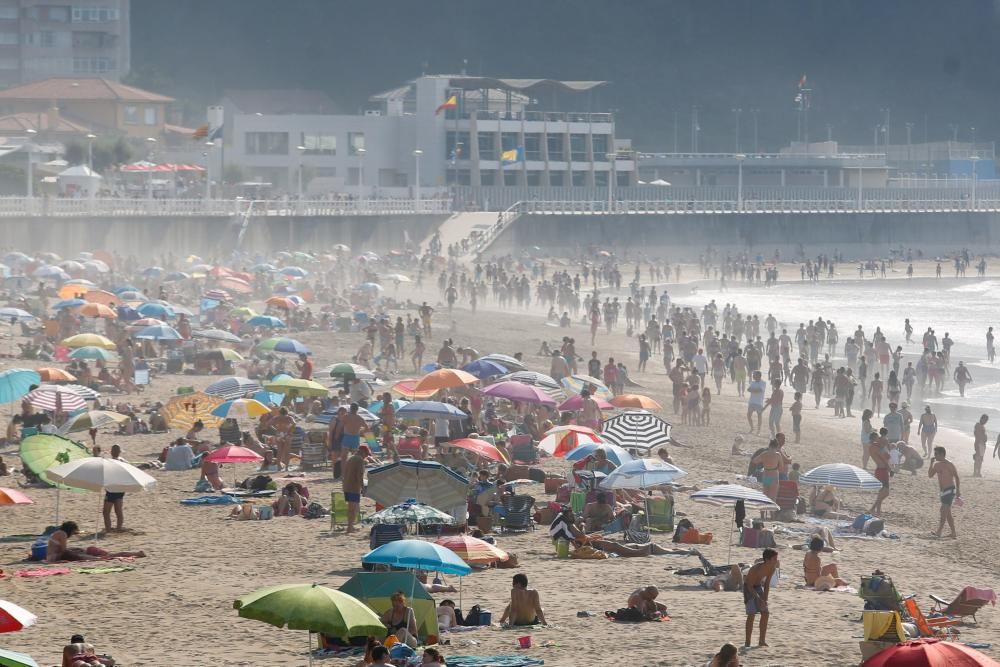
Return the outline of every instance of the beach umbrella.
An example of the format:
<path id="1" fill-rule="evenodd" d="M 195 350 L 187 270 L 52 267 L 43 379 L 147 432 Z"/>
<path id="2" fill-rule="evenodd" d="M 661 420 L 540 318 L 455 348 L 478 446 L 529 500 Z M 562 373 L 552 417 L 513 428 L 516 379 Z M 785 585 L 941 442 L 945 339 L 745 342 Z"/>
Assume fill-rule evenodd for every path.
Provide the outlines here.
<path id="1" fill-rule="evenodd" d="M 28 655 L 5 649 L 0 649 L 0 667 L 39 667 L 38 663 Z"/>
<path id="2" fill-rule="evenodd" d="M 78 432 L 109 425 L 114 424 L 122 423 L 128 420 L 128 416 L 117 412 L 101 410 L 92 410 L 73 415 L 59 428 L 60 432 L 64 434 L 74 432 Z"/>
<path id="3" fill-rule="evenodd" d="M 86 346 L 75 349 L 71 352 L 68 358 L 75 359 L 83 359 L 109 361 L 115 360 L 117 356 L 114 352 L 95 346 Z"/>
<path id="4" fill-rule="evenodd" d="M 89 289 L 84 295 L 84 299 L 89 302 L 102 304 L 108 306 L 113 306 L 118 304 L 122 300 L 115 294 L 104 290 L 96 289 Z"/>
<path id="5" fill-rule="evenodd" d="M 634 460 L 632 456 L 625 450 L 615 445 L 603 443 L 588 443 L 579 446 L 564 455 L 564 458 L 568 461 L 574 461 L 581 460 L 592 454 L 596 449 L 600 449 L 604 450 L 609 461 L 619 466 Z"/>
<path id="6" fill-rule="evenodd" d="M 377 283 L 371 282 L 367 282 L 359 284 L 354 288 L 359 291 L 376 292 L 380 292 L 384 291 L 383 286 Z"/>
<path id="7" fill-rule="evenodd" d="M 23 608 L 11 602 L 4 600 L 0 600 L 0 633 L 16 632 L 22 630 L 35 624 L 38 620 L 37 616 Z"/>
<path id="8" fill-rule="evenodd" d="M 509 554 L 503 550 L 483 540 L 467 535 L 448 535 L 438 539 L 433 543 L 455 552 L 465 563 L 472 565 L 485 565 L 500 561 L 505 561 L 509 560 Z"/>
<path id="9" fill-rule="evenodd" d="M 635 459 L 619 466 L 600 484 L 601 488 L 612 490 L 625 489 L 643 489 L 670 484 L 688 473 L 671 464 L 658 459 L 650 459 Z"/>
<path id="10" fill-rule="evenodd" d="M 20 399 L 28 393 L 30 386 L 41 384 L 41 377 L 36 371 L 28 369 L 13 368 L 0 372 L 0 404 L 8 403 Z"/>
<path id="11" fill-rule="evenodd" d="M 196 421 L 202 421 L 206 428 L 218 427 L 222 419 L 212 414 L 212 410 L 224 402 L 222 398 L 201 392 L 195 392 L 172 397 L 167 401 L 161 413 L 171 428 L 190 429 Z"/>
<path id="12" fill-rule="evenodd" d="M 108 306 L 99 303 L 89 302 L 79 308 L 78 312 L 81 316 L 93 318 L 113 319 L 117 319 L 117 312 Z"/>
<path id="13" fill-rule="evenodd" d="M 478 359 L 469 363 L 462 367 L 463 370 L 481 379 L 497 376 L 501 376 L 508 373 L 508 369 L 496 362 L 488 360 Z"/>
<path id="14" fill-rule="evenodd" d="M 533 386 L 511 381 L 502 381 L 485 387 L 480 390 L 482 394 L 496 398 L 501 398 L 506 400 L 555 407 L 556 401 L 539 388 Z"/>
<path id="15" fill-rule="evenodd" d="M 239 318 L 243 317 L 250 318 L 257 316 L 257 313 L 251 308 L 244 306 L 235 308 L 229 311 L 231 317 Z"/>
<path id="16" fill-rule="evenodd" d="M 319 632 L 345 640 L 351 637 L 385 636 L 386 628 L 372 610 L 355 598 L 345 593 L 314 584 L 284 584 L 259 589 L 234 601 L 234 607 L 240 617 L 261 621 L 280 628 L 285 627 L 291 630 L 308 630 L 309 664 L 312 664 L 312 632 Z"/>
<path id="17" fill-rule="evenodd" d="M 376 379 L 374 372 L 367 368 L 357 364 L 345 362 L 341 362 L 330 365 L 324 368 L 319 371 L 319 375 L 327 375 L 345 380 L 361 379 L 370 381 Z"/>
<path id="18" fill-rule="evenodd" d="M 583 399 L 581 395 L 576 394 L 561 403 L 558 407 L 558 411 L 563 411 L 574 412 L 582 410 L 583 404 Z M 615 406 L 602 398 L 592 397 L 598 405 L 599 409 L 603 411 L 610 410 L 615 410 Z"/>
<path id="19" fill-rule="evenodd" d="M 144 317 L 129 322 L 129 326 L 138 328 L 140 330 L 147 327 L 160 326 L 165 326 L 166 324 L 164 321 L 150 317 Z"/>
<path id="20" fill-rule="evenodd" d="M 116 346 L 114 342 L 102 335 L 91 333 L 85 333 L 72 336 L 63 340 L 61 344 L 66 347 L 71 348 L 96 347 L 108 350 L 115 350 Z"/>
<path id="21" fill-rule="evenodd" d="M 216 417 L 248 420 L 269 413 L 270 409 L 265 405 L 253 399 L 240 398 L 224 402 L 211 411 Z"/>
<path id="22" fill-rule="evenodd" d="M 388 507 L 365 518 L 365 523 L 384 524 L 411 524 L 420 526 L 441 525 L 455 525 L 456 519 L 449 514 L 424 503 L 419 503 L 411 498 L 405 502 Z"/>
<path id="23" fill-rule="evenodd" d="M 104 261 L 97 259 L 88 259 L 82 263 L 85 270 L 98 273 L 110 273 L 110 266 Z"/>
<path id="24" fill-rule="evenodd" d="M 86 269 L 82 263 L 74 260 L 64 260 L 58 264 L 58 267 L 69 273 L 83 273 Z"/>
<path id="25" fill-rule="evenodd" d="M 630 410 L 605 420 L 602 425 L 601 434 L 602 440 L 626 448 L 638 448 L 649 449 L 659 446 L 664 446 L 670 444 L 670 423 L 651 413 L 643 410 Z"/>
<path id="26" fill-rule="evenodd" d="M 296 307 L 298 304 L 287 297 L 283 296 L 271 296 L 265 302 L 265 304 L 279 308 L 287 311 Z"/>
<path id="27" fill-rule="evenodd" d="M 93 400 L 100 397 L 100 393 L 94 390 L 89 387 L 78 384 L 66 384 L 60 386 L 63 388 L 69 390 L 77 394 L 85 400 Z M 43 388 L 54 385 L 42 385 Z"/>
<path id="28" fill-rule="evenodd" d="M 5 255 L 3 258 L 3 263 L 8 264 L 29 263 L 33 261 L 31 257 L 24 253 L 19 251 L 15 251 Z M 59 259 L 57 255 L 55 259 Z"/>
<path id="29" fill-rule="evenodd" d="M 882 483 L 869 472 L 856 466 L 844 463 L 837 463 L 818 466 L 801 475 L 799 481 L 800 485 L 817 486 L 831 485 L 835 488 L 874 491 L 882 490 Z"/>
<path id="30" fill-rule="evenodd" d="M 235 276 L 230 276 L 220 279 L 217 283 L 217 287 L 221 290 L 228 290 L 240 294 L 252 294 L 254 290 L 253 286 L 246 281 Z"/>
<path id="31" fill-rule="evenodd" d="M 182 340 L 181 335 L 172 327 L 164 325 L 147 326 L 133 336 L 138 339 L 160 341 Z"/>
<path id="32" fill-rule="evenodd" d="M 19 453 L 23 466 L 39 477 L 43 481 L 53 486 L 57 486 L 56 482 L 48 477 L 47 470 L 54 465 L 88 457 L 91 453 L 84 445 L 59 435 L 51 434 L 36 434 L 23 439 L 19 447 Z"/>
<path id="33" fill-rule="evenodd" d="M 119 460 L 100 457 L 86 457 L 50 467 L 46 472 L 48 477 L 52 480 L 70 487 L 93 491 L 124 492 L 128 493 L 154 489 L 156 485 L 156 479 L 132 465 Z"/>
<path id="34" fill-rule="evenodd" d="M 610 401 L 614 394 L 599 380 L 587 375 L 578 374 L 563 378 L 561 382 L 565 390 L 573 394 L 579 394 L 585 389 L 590 389 L 591 396 L 603 398 Z"/>
<path id="35" fill-rule="evenodd" d="M 942 640 L 938 638 L 920 638 L 896 644 L 877 653 L 861 663 L 861 667 L 1000 667 L 1000 662 L 968 646 L 955 642 Z"/>
<path id="36" fill-rule="evenodd" d="M 44 265 L 32 271 L 32 276 L 38 279 L 47 280 L 62 281 L 70 279 L 72 277 L 58 266 Z"/>
<path id="37" fill-rule="evenodd" d="M 297 278 L 303 278 L 308 275 L 308 271 L 300 267 L 296 266 L 289 266 L 281 268 L 279 272 L 283 275 L 290 277 Z"/>
<path id="38" fill-rule="evenodd" d="M 247 320 L 247 324 L 257 327 L 278 328 L 283 328 L 287 325 L 279 318 L 266 315 L 253 315 Z"/>
<path id="39" fill-rule="evenodd" d="M 147 278 L 155 278 L 159 277 L 165 273 L 164 268 L 157 266 L 151 266 L 142 270 L 141 275 Z"/>
<path id="40" fill-rule="evenodd" d="M 133 308 L 127 305 L 119 305 L 116 309 L 119 321 L 128 322 L 136 321 L 142 319 L 142 316 Z"/>
<path id="41" fill-rule="evenodd" d="M 218 348 L 214 349 L 201 350 L 195 353 L 196 359 L 208 359 L 235 362 L 243 361 L 244 357 L 235 350 L 228 348 Z"/>
<path id="42" fill-rule="evenodd" d="M 192 338 L 196 338 L 231 343 L 241 343 L 242 339 L 238 336 L 227 331 L 215 328 L 211 329 L 200 330 L 192 332 Z"/>
<path id="43" fill-rule="evenodd" d="M 379 400 L 369 404 L 368 409 L 370 412 L 377 415 L 381 410 L 383 406 L 383 400 Z M 408 401 L 398 399 L 394 399 L 390 401 L 394 411 L 397 411 L 409 403 Z"/>
<path id="44" fill-rule="evenodd" d="M 325 397 L 329 393 L 327 388 L 314 381 L 297 378 L 288 377 L 264 383 L 263 388 L 269 391 L 288 394 L 294 392 L 299 396 L 306 397 Z"/>
<path id="45" fill-rule="evenodd" d="M 731 484 L 724 484 L 706 488 L 691 494 L 690 499 L 694 501 L 725 507 L 732 506 L 734 519 L 730 524 L 729 554 L 727 562 L 731 560 L 732 541 L 731 536 L 735 523 L 736 504 L 742 500 L 746 511 L 759 510 L 776 510 L 780 507 L 762 492 L 744 486 Z"/>
<path id="46" fill-rule="evenodd" d="M 443 368 L 427 374 L 419 381 L 415 387 L 415 391 L 423 391 L 448 389 L 461 387 L 479 382 L 478 378 L 464 371 L 457 369 L 449 369 Z"/>
<path id="47" fill-rule="evenodd" d="M 610 399 L 610 404 L 615 407 L 620 408 L 633 408 L 647 410 L 662 410 L 662 406 L 656 401 L 646 396 L 635 394 L 621 394 Z"/>
<path id="48" fill-rule="evenodd" d="M 414 400 L 424 399 L 432 397 L 436 392 L 436 390 L 422 391 L 417 391 L 415 388 L 420 379 L 407 378 L 396 381 L 391 388 L 391 391 L 396 393 L 406 398 Z"/>
<path id="49" fill-rule="evenodd" d="M 204 393 L 215 396 L 219 396 L 225 400 L 229 400 L 239 398 L 260 390 L 261 386 L 258 381 L 238 376 L 232 376 L 216 381 L 209 385 L 204 389 Z"/>
<path id="50" fill-rule="evenodd" d="M 115 295 L 131 291 L 134 292 L 139 292 L 143 291 L 138 287 L 130 284 L 126 284 L 117 286 L 110 291 Z M 70 281 L 70 283 L 77 282 L 75 281 Z M 96 285 L 92 286 L 96 288 Z"/>
<path id="51" fill-rule="evenodd" d="M 405 275 L 397 273 L 389 274 L 384 277 L 384 281 L 385 280 L 401 283 L 408 283 L 413 282 L 411 278 Z"/>
<path id="52" fill-rule="evenodd" d="M 340 243 L 342 244 L 335 244 L 332 249 L 339 252 L 350 252 L 351 248 L 347 245 Z"/>
<path id="53" fill-rule="evenodd" d="M 398 591 L 412 591 L 412 595 L 408 598 L 407 604 L 413 609 L 418 636 L 422 637 L 439 634 L 438 622 L 436 613 L 437 605 L 432 596 L 420 584 L 413 572 L 403 571 L 393 572 L 359 572 L 339 587 L 339 590 L 360 600 L 380 617 L 392 607 L 391 597 Z"/>
<path id="54" fill-rule="evenodd" d="M 71 412 L 86 408 L 86 400 L 75 391 L 63 385 L 44 385 L 27 394 L 27 399 L 35 408 L 46 411 L 54 411 Z"/>
<path id="55" fill-rule="evenodd" d="M 377 415 L 365 408 L 359 407 L 357 414 L 361 417 L 370 428 L 379 423 L 380 419 Z M 313 418 L 313 421 L 324 424 L 329 424 L 336 416 L 337 412 L 337 408 L 332 408 L 322 412 Z"/>
<path id="56" fill-rule="evenodd" d="M 466 504 L 470 484 L 467 479 L 452 469 L 437 462 L 408 459 L 401 459 L 400 461 L 379 466 L 368 471 L 368 484 L 365 495 L 381 505 L 391 506 L 413 498 L 435 508 L 454 508 Z"/>
<path id="57" fill-rule="evenodd" d="M 55 310 L 60 310 L 68 308 L 74 308 L 82 306 L 88 302 L 79 298 L 69 298 L 71 299 L 66 299 L 56 302 L 51 308 Z"/>
<path id="58" fill-rule="evenodd" d="M 170 306 L 154 302 L 147 302 L 138 306 L 136 310 L 140 315 L 148 317 L 154 317 L 162 320 L 174 318 L 176 314 L 175 310 Z"/>
<path id="59" fill-rule="evenodd" d="M 550 376 L 542 373 L 531 371 L 517 371 L 506 374 L 498 379 L 502 381 L 515 381 L 538 387 L 557 400 L 566 400 L 566 395 L 560 384 Z"/>
<path id="60" fill-rule="evenodd" d="M 462 576 L 471 573 L 471 567 L 460 559 L 454 552 L 446 548 L 427 541 L 411 539 L 404 539 L 385 544 L 365 554 L 361 559 L 363 563 L 422 570 Z"/>
<path id="61" fill-rule="evenodd" d="M 499 463 L 509 464 L 510 462 L 506 456 L 494 445 L 484 440 L 473 438 L 463 438 L 447 442 L 446 446 L 465 450 L 473 453 L 481 457 L 489 459 Z"/>
<path id="62" fill-rule="evenodd" d="M 499 364 L 514 372 L 519 371 L 524 371 L 526 367 L 525 364 L 514 357 L 504 354 L 496 353 L 491 353 L 478 358 L 480 360 L 492 361 Z"/>
<path id="63" fill-rule="evenodd" d="M 140 291 L 124 290 L 116 293 L 119 299 L 123 302 L 148 302 L 148 297 Z"/>
<path id="64" fill-rule="evenodd" d="M 263 457 L 252 450 L 244 447 L 233 445 L 226 445 L 216 449 L 204 456 L 205 460 L 221 464 L 254 463 L 262 461 Z"/>
<path id="65" fill-rule="evenodd" d="M 409 403 L 398 410 L 396 416 L 401 419 L 436 419 L 441 418 L 450 419 L 467 419 L 468 415 L 452 404 L 435 401 L 427 401 L 418 400 Z"/>
<path id="66" fill-rule="evenodd" d="M 308 354 L 310 349 L 296 339 L 281 337 L 268 338 L 262 341 L 257 345 L 257 349 L 276 352 L 302 354 Z"/>
<path id="67" fill-rule="evenodd" d="M 564 425 L 554 427 L 545 432 L 537 447 L 556 457 L 561 457 L 585 444 L 593 444 L 602 442 L 600 435 L 590 428 L 577 425 Z"/>
<path id="68" fill-rule="evenodd" d="M 34 315 L 29 312 L 19 308 L 11 307 L 0 308 L 0 320 L 13 321 L 31 320 L 36 319 Z"/>
<path id="69" fill-rule="evenodd" d="M 255 265 L 251 267 L 251 271 L 255 273 L 271 273 L 277 271 L 277 267 L 271 264 L 267 263 L 261 263 Z"/>
<path id="70" fill-rule="evenodd" d="M 0 487 L 0 506 L 30 504 L 34 502 L 25 494 L 17 490 L 8 488 Z"/>

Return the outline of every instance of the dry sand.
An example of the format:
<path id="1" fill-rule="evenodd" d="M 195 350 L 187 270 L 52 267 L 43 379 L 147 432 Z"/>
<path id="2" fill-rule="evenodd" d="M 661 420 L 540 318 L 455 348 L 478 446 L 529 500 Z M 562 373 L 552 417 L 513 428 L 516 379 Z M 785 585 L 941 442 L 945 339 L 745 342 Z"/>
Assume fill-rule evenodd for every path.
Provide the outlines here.
<path id="1" fill-rule="evenodd" d="M 127 532 L 101 538 L 97 543 L 107 550 L 145 549 L 149 557 L 134 562 L 135 571 L 107 574 L 74 574 L 35 579 L 8 577 L 0 580 L 0 596 L 38 613 L 39 623 L 25 632 L 3 635 L 2 647 L 34 654 L 40 665 L 58 664 L 62 645 L 77 632 L 128 666 L 305 665 L 305 634 L 237 618 L 232 600 L 263 585 L 309 581 L 337 587 L 356 571 L 368 538 L 327 532 L 328 521 L 286 518 L 263 522 L 227 521 L 228 507 L 182 507 L 177 501 L 191 495 L 198 473 L 156 472 L 158 490 L 125 498 Z M 695 578 L 672 575 L 672 568 L 697 566 L 696 558 L 672 556 L 598 561 L 555 560 L 543 525 L 532 533 L 499 537 L 500 546 L 519 555 L 520 569 L 540 592 L 551 627 L 531 631 L 535 646 L 525 653 L 552 666 L 612 664 L 646 666 L 702 665 L 725 641 L 742 645 L 745 615 L 739 593 L 711 593 L 697 587 Z M 887 526 L 899 540 L 841 540 L 833 560 L 853 585 L 877 567 L 892 575 L 902 593 L 916 593 L 922 609 L 930 609 L 930 592 L 949 598 L 966 585 L 999 588 L 996 540 L 1000 521 L 992 504 L 1000 481 L 996 461 L 985 464 L 985 479 L 971 480 L 971 437 L 945 431 L 938 436 L 962 471 L 965 506 L 957 510 L 958 540 L 931 539 L 937 520 L 937 484 L 925 474 L 896 476 L 885 509 Z M 790 539 L 779 537 L 783 580 L 772 592 L 769 648 L 753 648 L 741 660 L 746 666 L 858 665 L 862 601 L 854 595 L 800 590 L 802 552 L 789 549 Z M 523 351 L 532 369 L 548 372 L 548 361 L 535 355 L 542 338 L 552 341 L 567 333 L 576 337 L 580 356 L 589 357 L 588 332 L 581 324 L 568 331 L 546 327 L 540 314 L 481 310 L 477 317 L 464 310 L 436 315 L 434 339 L 427 344 L 430 357 L 455 320 L 457 345 L 471 344 L 483 353 Z M 676 463 L 690 473 L 684 482 L 705 487 L 712 480 L 733 480 L 746 469 L 747 458 L 729 456 L 733 436 L 746 431 L 745 405 L 728 383 L 713 404 L 711 427 L 673 427 L 679 445 L 671 453 Z M 805 408 L 802 443 L 787 448 L 804 469 L 827 462 L 857 462 L 859 423 Z M 621 625 L 604 620 L 602 612 L 623 606 L 631 590 L 646 584 L 658 585 L 672 620 L 661 624 Z M 54 520 L 55 491 L 30 489 L 35 505 L 1 509 L 0 535 L 36 533 Z M 511 570 L 488 570 L 471 574 L 464 582 L 465 607 L 478 602 L 498 618 L 508 596 Z M 517 654 L 517 632 L 492 627 L 454 636 L 444 654 Z M 692 502 L 681 492 L 676 508 L 718 537 L 704 552 L 715 563 L 725 563 L 731 513 Z M 362 334 L 303 333 L 295 336 L 313 348 L 319 366 L 351 357 Z M 175 434 L 121 438 L 101 434 L 100 445 L 122 444 L 125 458 L 137 463 L 153 457 Z M 92 531 L 97 519 L 97 499 L 93 493 L 62 493 L 62 514 Z M 669 385 L 659 359 L 653 357 L 645 374 L 632 374 L 645 393 L 669 405 Z M 595 350 L 637 365 L 636 343 L 618 332 L 598 336 Z M 212 377 L 160 376 L 142 398 L 166 400 L 179 385 L 206 386 Z M 985 609 L 978 627 L 961 627 L 963 640 L 991 642 L 1000 638 L 1000 622 L 994 609 Z M 21 562 L 30 544 L 0 544 L 0 566 L 9 574 L 32 565 Z M 308 487 L 321 503 L 336 486 L 325 472 Z M 873 499 L 870 494 L 846 493 L 849 510 L 865 511 Z M 734 546 L 733 562 L 751 562 L 759 552 Z M 751 451 L 767 443 L 763 437 L 749 436 L 744 447 Z M 357 660 L 325 659 L 316 664 L 354 665 Z M 565 473 L 566 463 L 549 460 L 546 469 Z M 420 297 L 413 287 L 402 286 L 399 297 Z M 252 473 L 251 465 L 237 467 L 239 478 Z M 924 262 L 920 272 L 927 276 L 933 265 Z M 581 609 L 599 614 L 578 619 Z M 695 267 L 685 267 L 684 276 L 694 276 Z"/>

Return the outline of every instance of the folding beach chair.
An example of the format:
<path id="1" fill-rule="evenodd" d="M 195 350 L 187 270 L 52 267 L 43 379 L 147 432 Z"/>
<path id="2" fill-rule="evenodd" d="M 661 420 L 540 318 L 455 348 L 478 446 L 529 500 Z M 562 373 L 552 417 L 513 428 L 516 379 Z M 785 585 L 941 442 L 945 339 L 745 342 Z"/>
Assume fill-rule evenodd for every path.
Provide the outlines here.
<path id="1" fill-rule="evenodd" d="M 664 497 L 655 497 L 648 500 L 648 516 L 647 521 L 648 525 L 651 529 L 669 532 L 674 531 L 674 519 L 673 502 L 672 498 Z"/>
<path id="2" fill-rule="evenodd" d="M 338 525 L 342 525 L 346 527 L 348 508 L 346 498 L 343 492 L 331 492 L 329 513 L 330 511 L 330 530 L 334 530 Z M 364 511 L 359 510 L 356 522 L 360 523 L 364 519 L 365 515 Z"/>
<path id="3" fill-rule="evenodd" d="M 864 636 L 865 641 L 874 641 L 898 643 L 906 641 L 900 613 L 896 611 L 871 611 L 867 610 L 863 612 Z"/>
<path id="4" fill-rule="evenodd" d="M 406 526 L 397 524 L 376 524 L 371 527 L 369 538 L 369 549 L 373 550 L 385 544 L 405 539 L 407 532 Z M 362 569 L 366 571 L 372 571 L 390 569 L 385 566 L 362 562 Z"/>
<path id="5" fill-rule="evenodd" d="M 523 495 L 504 495 L 503 500 L 504 513 L 500 518 L 500 525 L 501 533 L 512 531 L 523 531 L 534 530 L 533 514 L 535 501 L 534 497 Z"/>
<path id="6" fill-rule="evenodd" d="M 865 602 L 864 610 L 876 610 L 904 612 L 901 603 L 901 597 L 889 576 L 881 574 L 877 575 L 862 576 L 859 595 Z"/>
<path id="7" fill-rule="evenodd" d="M 962 618 L 971 616 L 974 622 L 978 623 L 976 613 L 988 604 L 996 604 L 996 595 L 992 589 L 977 589 L 973 587 L 965 587 L 951 603 L 933 594 L 929 596 L 935 603 L 933 610 L 947 616 Z"/>
<path id="8" fill-rule="evenodd" d="M 957 631 L 948 629 L 960 623 L 960 619 L 953 619 L 945 617 L 934 617 L 928 618 L 923 615 L 917 604 L 915 599 L 911 597 L 902 602 L 906 613 L 915 624 L 922 637 L 940 637 Z"/>

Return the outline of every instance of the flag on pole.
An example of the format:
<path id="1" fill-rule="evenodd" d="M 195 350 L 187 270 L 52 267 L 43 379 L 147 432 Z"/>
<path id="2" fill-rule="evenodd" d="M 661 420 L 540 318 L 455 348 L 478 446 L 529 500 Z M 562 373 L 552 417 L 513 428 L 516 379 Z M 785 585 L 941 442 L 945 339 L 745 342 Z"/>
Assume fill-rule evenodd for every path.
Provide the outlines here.
<path id="1" fill-rule="evenodd" d="M 807 77 L 804 73 L 800 79 L 798 83 L 798 88 L 803 89 L 806 85 L 807 81 Z"/>
<path id="2" fill-rule="evenodd" d="M 437 107 L 435 113 L 436 115 L 445 110 L 457 108 L 458 105 L 456 96 L 452 95 L 447 100 Z"/>
<path id="3" fill-rule="evenodd" d="M 501 161 L 503 166 L 505 167 L 519 163 L 524 161 L 523 147 L 519 146 L 514 149 L 501 152 Z"/>

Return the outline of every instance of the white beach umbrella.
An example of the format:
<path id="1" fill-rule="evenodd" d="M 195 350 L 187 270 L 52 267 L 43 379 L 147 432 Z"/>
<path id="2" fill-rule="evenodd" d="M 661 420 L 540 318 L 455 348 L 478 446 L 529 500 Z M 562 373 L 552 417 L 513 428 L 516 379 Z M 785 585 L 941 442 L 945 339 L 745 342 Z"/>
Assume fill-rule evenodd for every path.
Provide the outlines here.
<path id="1" fill-rule="evenodd" d="M 714 505 L 727 507 L 732 506 L 735 518 L 736 504 L 742 500 L 746 509 L 769 510 L 779 509 L 778 505 L 763 493 L 754 489 L 738 485 L 726 484 L 707 488 L 691 494 L 690 498 L 695 501 Z M 731 529 L 729 539 L 729 557 L 726 561 L 731 560 L 732 537 L 732 529 Z"/>
<path id="2" fill-rule="evenodd" d="M 600 487 L 608 490 L 629 489 L 642 489 L 670 484 L 688 473 L 673 465 L 658 459 L 635 459 L 619 466 L 600 483 Z"/>
<path id="3" fill-rule="evenodd" d="M 117 460 L 98 457 L 88 457 L 51 467 L 46 472 L 47 478 L 68 486 L 92 491 L 133 492 L 155 489 L 157 482 L 152 476 L 130 464 Z"/>

